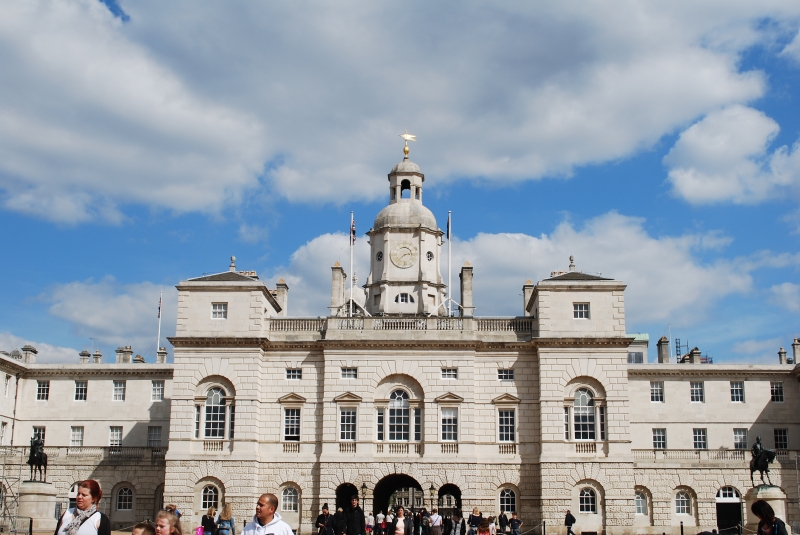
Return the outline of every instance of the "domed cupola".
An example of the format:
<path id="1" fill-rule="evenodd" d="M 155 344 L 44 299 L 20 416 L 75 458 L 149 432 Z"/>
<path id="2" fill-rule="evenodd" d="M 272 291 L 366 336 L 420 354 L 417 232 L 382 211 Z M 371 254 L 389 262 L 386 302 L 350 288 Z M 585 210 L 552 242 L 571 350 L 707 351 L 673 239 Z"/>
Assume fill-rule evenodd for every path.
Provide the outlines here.
<path id="1" fill-rule="evenodd" d="M 369 233 L 372 253 L 370 275 L 366 286 L 367 296 L 366 308 L 371 315 L 397 314 L 418 315 L 437 315 L 445 313 L 443 303 L 445 296 L 439 261 L 443 232 L 438 228 L 433 213 L 422 204 L 423 183 L 425 178 L 418 165 L 408 159 L 408 141 L 415 141 L 415 136 L 406 133 L 400 136 L 406 140 L 403 160 L 394 166 L 388 176 L 389 186 L 389 204 L 379 212 Z"/>

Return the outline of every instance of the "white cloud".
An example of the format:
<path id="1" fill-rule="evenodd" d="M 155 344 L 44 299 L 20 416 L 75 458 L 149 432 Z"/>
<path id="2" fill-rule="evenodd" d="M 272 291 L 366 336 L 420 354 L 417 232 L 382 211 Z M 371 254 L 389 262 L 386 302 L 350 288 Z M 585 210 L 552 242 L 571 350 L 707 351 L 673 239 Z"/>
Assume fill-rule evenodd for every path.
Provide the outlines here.
<path id="1" fill-rule="evenodd" d="M 777 354 L 777 350 L 780 346 L 783 340 L 780 338 L 772 338 L 770 339 L 752 339 L 734 343 L 731 347 L 731 350 L 736 353 L 744 355 L 764 355 L 769 353 L 773 353 Z"/>
<path id="2" fill-rule="evenodd" d="M 0 96 L 0 187 L 6 207 L 58 221 L 124 220 L 123 204 L 138 203 L 179 211 L 215 211 L 242 198 L 263 173 L 274 192 L 296 201 L 343 201 L 383 194 L 388 163 L 400 158 L 397 134 L 405 127 L 420 136 L 411 153 L 429 175 L 450 179 L 463 176 L 508 181 L 570 174 L 573 167 L 625 158 L 714 109 L 760 97 L 766 85 L 762 73 L 739 71 L 739 53 L 765 38 L 758 21 L 790 18 L 800 13 L 797 2 L 603 3 L 574 6 L 568 3 L 464 4 L 457 10 L 434 3 L 321 2 L 304 5 L 269 3 L 212 3 L 144 1 L 123 5 L 131 20 L 123 24 L 95 0 L 57 2 L 13 0 L 0 4 L 0 52 L 4 59 Z"/>
<path id="3" fill-rule="evenodd" d="M 164 292 L 162 312 L 162 332 L 161 345 L 170 348 L 166 336 L 174 336 L 177 304 L 177 292 L 173 285 L 161 286 L 148 282 L 123 285 L 110 276 L 98 281 L 78 281 L 53 287 L 44 298 L 52 303 L 49 308 L 50 314 L 69 323 L 76 333 L 87 338 L 94 338 L 106 347 L 104 358 L 107 362 L 114 357 L 114 349 L 119 346 L 132 345 L 134 352 L 154 359 L 158 324 L 157 312 L 160 290 Z"/>
<path id="4" fill-rule="evenodd" d="M 790 43 L 787 44 L 781 52 L 780 55 L 788 57 L 800 63 L 800 30 L 798 32 Z"/>
<path id="5" fill-rule="evenodd" d="M 756 203 L 779 195 L 800 185 L 800 145 L 796 144 L 790 149 L 784 145 L 769 154 L 768 147 L 780 130 L 778 124 L 758 110 L 738 105 L 734 105 L 711 113 L 684 131 L 663 161 L 670 167 L 669 178 L 677 195 L 692 203 L 700 204 L 727 201 L 738 203 Z"/>
<path id="6" fill-rule="evenodd" d="M 770 288 L 770 302 L 788 310 L 794 312 L 800 312 L 800 285 L 792 283 L 786 282 L 785 283 L 774 285 Z"/>
<path id="7" fill-rule="evenodd" d="M 37 363 L 66 363 L 77 364 L 79 359 L 78 350 L 71 348 L 56 346 L 47 343 L 34 341 L 19 337 L 9 332 L 0 332 L 0 349 L 4 351 L 10 352 L 14 349 L 19 349 L 26 345 L 32 345 L 38 350 Z"/>
<path id="8" fill-rule="evenodd" d="M 642 226 L 645 221 L 611 212 L 591 220 L 579 229 L 567 222 L 562 223 L 550 234 L 537 237 L 520 233 L 488 234 L 482 233 L 469 240 L 453 240 L 455 299 L 460 298 L 457 288 L 458 272 L 466 260 L 474 267 L 474 287 L 476 315 L 522 315 L 521 287 L 527 278 L 536 281 L 548 277 L 552 270 L 567 268 L 569 255 L 575 255 L 577 268 L 586 272 L 601 272 L 605 276 L 627 282 L 626 303 L 628 323 L 670 322 L 674 325 L 689 325 L 698 319 L 721 298 L 731 294 L 747 292 L 753 283 L 748 271 L 751 265 L 721 260 L 711 263 L 700 261 L 698 253 L 718 248 L 727 241 L 716 233 L 658 237 L 650 236 Z M 274 270 L 273 278 L 284 277 L 290 285 L 290 315 L 326 315 L 330 292 L 330 267 L 337 259 L 348 270 L 347 236 L 341 234 L 324 234 L 304 245 L 293 254 L 289 265 Z M 363 285 L 369 255 L 367 240 L 358 240 L 356 251 L 356 267 Z M 446 266 L 446 252 L 442 251 L 442 267 Z"/>

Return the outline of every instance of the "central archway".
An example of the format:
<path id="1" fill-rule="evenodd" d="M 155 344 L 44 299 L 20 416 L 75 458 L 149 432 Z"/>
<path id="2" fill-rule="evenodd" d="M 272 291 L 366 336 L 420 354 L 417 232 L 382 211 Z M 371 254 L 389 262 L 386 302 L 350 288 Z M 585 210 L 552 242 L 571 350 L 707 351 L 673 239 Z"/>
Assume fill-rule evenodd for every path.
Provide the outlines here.
<path id="1" fill-rule="evenodd" d="M 385 514 L 388 509 L 390 497 L 398 490 L 407 488 L 414 489 L 415 495 L 418 491 L 420 497 L 424 497 L 421 485 L 413 478 L 405 474 L 391 474 L 383 478 L 377 483 L 373 492 L 373 505 L 375 513 L 382 510 Z"/>

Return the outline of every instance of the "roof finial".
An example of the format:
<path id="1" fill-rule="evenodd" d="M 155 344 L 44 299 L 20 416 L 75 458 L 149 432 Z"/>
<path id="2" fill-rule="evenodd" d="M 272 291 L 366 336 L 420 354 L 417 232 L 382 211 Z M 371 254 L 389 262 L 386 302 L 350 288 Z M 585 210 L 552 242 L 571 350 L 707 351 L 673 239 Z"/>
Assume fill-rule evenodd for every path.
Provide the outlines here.
<path id="1" fill-rule="evenodd" d="M 235 264 L 236 258 L 235 256 L 231 256 L 231 261 L 229 269 L 229 271 L 234 272 L 236 271 L 236 267 Z"/>
<path id="2" fill-rule="evenodd" d="M 571 255 L 569 258 L 570 262 L 569 267 L 569 271 L 575 271 L 574 256 Z"/>
<path id="3" fill-rule="evenodd" d="M 407 128 L 404 134 L 398 135 L 405 140 L 404 150 L 403 148 L 404 156 L 404 160 L 408 160 L 409 148 L 408 141 L 416 141 L 416 135 L 409 134 Z"/>

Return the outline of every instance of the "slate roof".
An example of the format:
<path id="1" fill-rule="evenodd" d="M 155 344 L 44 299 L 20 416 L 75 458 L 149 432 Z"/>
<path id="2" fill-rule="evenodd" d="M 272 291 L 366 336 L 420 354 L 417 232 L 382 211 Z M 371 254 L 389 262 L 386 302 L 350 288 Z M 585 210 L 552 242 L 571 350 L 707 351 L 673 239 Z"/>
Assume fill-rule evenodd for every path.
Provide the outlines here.
<path id="1" fill-rule="evenodd" d="M 579 281 L 610 281 L 615 279 L 606 278 L 598 276 L 588 274 L 580 272 L 570 272 L 563 274 L 548 278 L 547 280 L 570 281 L 568 280 Z"/>
<path id="2" fill-rule="evenodd" d="M 232 272 L 225 272 L 189 279 L 190 281 L 209 282 L 251 282 L 259 279 L 257 277 L 246 276 L 236 272 Z"/>

